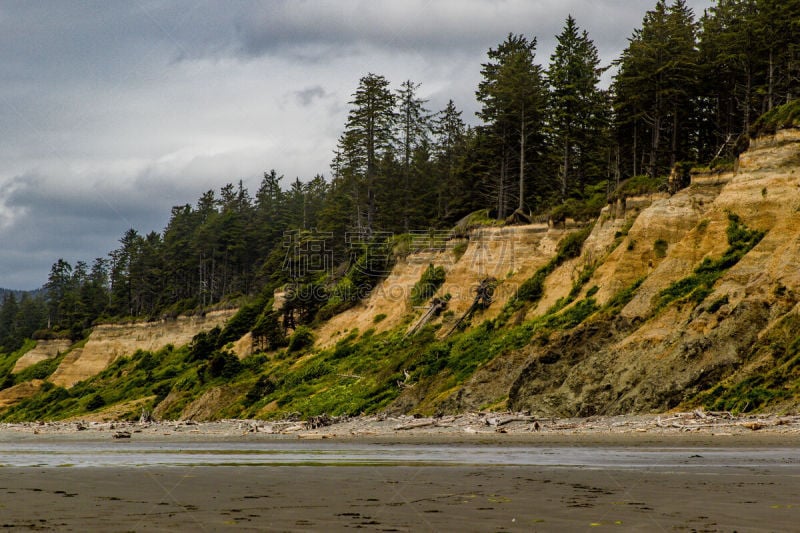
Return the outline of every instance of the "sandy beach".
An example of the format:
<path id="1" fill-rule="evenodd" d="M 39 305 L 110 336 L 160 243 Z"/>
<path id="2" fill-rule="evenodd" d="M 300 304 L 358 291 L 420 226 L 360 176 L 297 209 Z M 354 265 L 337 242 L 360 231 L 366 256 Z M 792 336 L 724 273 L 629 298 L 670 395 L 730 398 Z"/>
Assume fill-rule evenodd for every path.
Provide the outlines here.
<path id="1" fill-rule="evenodd" d="M 524 531 L 585 530 L 596 527 L 636 530 L 721 531 L 792 531 L 800 521 L 800 468 L 763 468 L 745 472 L 716 469 L 689 472 L 620 470 L 525 467 L 290 467 L 209 467 L 77 469 L 4 469 L 0 474 L 0 525 L 6 528 L 67 531 L 251 530 L 290 531 L 306 530 L 327 531 L 354 528 L 381 531 Z"/>
<path id="2" fill-rule="evenodd" d="M 358 529 L 373 531 L 585 531 L 594 529 L 696 531 L 793 531 L 800 522 L 800 453 L 796 420 L 784 417 L 781 423 L 729 418 L 712 431 L 711 422 L 696 430 L 684 429 L 698 414 L 681 414 L 675 427 L 667 416 L 541 421 L 535 431 L 531 420 L 493 420 L 480 426 L 469 416 L 428 425 L 428 419 L 355 419 L 315 428 L 308 422 L 223 421 L 206 423 L 178 422 L 147 424 L 78 421 L 54 424 L 5 424 L 0 429 L 0 527 L 24 530 L 81 531 L 324 531 Z"/>

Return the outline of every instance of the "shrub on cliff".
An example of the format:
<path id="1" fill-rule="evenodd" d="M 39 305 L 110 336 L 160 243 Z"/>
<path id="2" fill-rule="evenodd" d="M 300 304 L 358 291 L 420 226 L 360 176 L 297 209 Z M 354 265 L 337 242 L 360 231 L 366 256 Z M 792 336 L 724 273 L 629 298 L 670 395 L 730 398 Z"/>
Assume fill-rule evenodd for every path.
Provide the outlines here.
<path id="1" fill-rule="evenodd" d="M 761 116 L 750 128 L 749 132 L 750 138 L 754 139 L 763 135 L 774 135 L 779 129 L 794 128 L 800 128 L 800 100 L 795 100 L 781 106 L 774 108 Z"/>

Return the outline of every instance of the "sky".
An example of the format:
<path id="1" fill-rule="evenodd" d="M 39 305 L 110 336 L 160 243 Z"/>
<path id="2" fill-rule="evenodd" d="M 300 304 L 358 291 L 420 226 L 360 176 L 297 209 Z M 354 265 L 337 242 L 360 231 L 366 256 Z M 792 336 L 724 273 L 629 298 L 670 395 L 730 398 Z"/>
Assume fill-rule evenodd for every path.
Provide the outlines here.
<path id="1" fill-rule="evenodd" d="M 546 66 L 567 15 L 571 14 L 597 45 L 604 65 L 616 58 L 655 0 L 280 0 L 247 1 L 157 0 L 43 1 L 8 1 L 0 3 L 0 208 L 0 287 L 25 290 L 41 287 L 56 259 L 91 261 L 118 247 L 118 240 L 129 227 L 143 233 L 164 231 L 173 205 L 194 204 L 203 192 L 241 181 L 254 193 L 264 172 L 275 168 L 287 184 L 298 176 L 303 182 L 320 173 L 328 177 L 331 158 L 359 78 L 370 72 L 385 76 L 396 89 L 404 79 L 422 84 L 419 91 L 431 111 L 440 110 L 452 98 L 467 123 L 477 124 L 475 92 L 486 53 L 512 32 L 538 38 L 537 61 Z M 699 17 L 712 0 L 687 0 Z"/>

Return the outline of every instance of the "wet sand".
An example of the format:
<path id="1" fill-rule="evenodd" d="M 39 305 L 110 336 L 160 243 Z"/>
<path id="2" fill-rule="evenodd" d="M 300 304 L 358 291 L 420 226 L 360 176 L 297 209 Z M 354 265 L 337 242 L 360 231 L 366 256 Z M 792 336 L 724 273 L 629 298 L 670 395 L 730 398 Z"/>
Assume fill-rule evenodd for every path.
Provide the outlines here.
<path id="1" fill-rule="evenodd" d="M 296 427 L 295 422 L 272 423 L 267 432 L 263 421 L 140 424 L 98 423 L 22 424 L 0 426 L 0 527 L 23 530 L 80 531 L 328 531 L 356 529 L 371 531 L 583 531 L 599 529 L 669 531 L 797 531 L 800 523 L 800 429 L 797 417 L 752 426 L 752 420 L 732 420 L 710 425 L 705 418 L 684 416 L 675 423 L 656 417 L 541 422 L 537 430 L 527 421 L 510 423 L 442 422 L 406 430 L 420 420 L 354 420 L 324 428 Z M 322 465 L 309 461 L 278 466 L 267 456 L 262 464 L 215 463 L 216 459 L 201 459 L 191 467 L 178 462 L 165 465 L 120 463 L 112 452 L 102 466 L 56 466 L 62 458 L 43 463 L 49 466 L 24 466 L 19 451 L 45 454 L 64 449 L 106 452 L 109 446 L 121 449 L 206 446 L 227 450 L 277 449 L 306 450 L 358 449 L 385 450 L 387 457 L 398 457 L 398 450 L 420 449 L 421 462 L 404 460 L 379 464 L 324 460 Z M 486 454 L 542 453 L 548 447 L 580 461 L 550 464 L 535 457 L 516 464 L 486 465 Z M 474 462 L 438 460 L 427 464 L 433 446 L 453 448 L 453 457 L 476 452 Z M 636 468 L 614 459 L 615 449 L 624 457 L 638 457 Z M 612 450 L 612 461 L 594 458 Z M 130 434 L 124 439 L 113 438 L 121 430 Z M 696 418 L 698 427 L 686 430 Z"/>
<path id="2" fill-rule="evenodd" d="M 0 527 L 65 531 L 220 531 L 327 531 L 357 528 L 381 531 L 584 531 L 592 529 L 706 531 L 793 531 L 800 525 L 800 467 L 681 469 L 593 469 L 558 467 L 479 467 L 457 466 L 411 467 L 318 467 L 292 466 L 282 467 L 57 468 L 5 468 L 0 471 Z"/>

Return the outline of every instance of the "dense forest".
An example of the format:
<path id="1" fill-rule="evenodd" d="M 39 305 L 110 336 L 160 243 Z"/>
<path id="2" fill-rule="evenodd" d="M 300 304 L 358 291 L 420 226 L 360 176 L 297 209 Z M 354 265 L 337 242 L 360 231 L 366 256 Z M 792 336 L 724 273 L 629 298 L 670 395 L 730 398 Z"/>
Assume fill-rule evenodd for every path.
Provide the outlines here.
<path id="1" fill-rule="evenodd" d="M 90 262 L 55 261 L 43 291 L 32 294 L 4 293 L 0 310 L 0 352 L 17 349 L 26 338 L 67 337 L 80 340 L 94 323 L 138 318 L 159 319 L 224 305 L 241 307 L 239 333 L 250 330 L 266 345 L 286 343 L 285 328 L 329 317 L 357 301 L 385 274 L 397 250 L 408 250 L 408 235 L 452 228 L 459 220 L 512 223 L 594 217 L 618 189 L 632 183 L 650 190 L 664 188 L 670 170 L 698 165 L 725 169 L 747 145 L 753 125 L 761 114 L 796 98 L 800 89 L 800 0 L 720 0 L 699 18 L 682 0 L 659 0 L 632 34 L 622 55 L 611 65 L 601 65 L 596 45 L 573 17 L 568 17 L 547 62 L 537 57 L 537 37 L 511 34 L 487 53 L 477 91 L 480 125 L 468 128 L 454 101 L 434 112 L 419 95 L 420 84 L 407 79 L 394 88 L 387 78 L 369 72 L 358 81 L 328 176 L 287 183 L 275 169 L 264 173 L 258 190 L 250 192 L 239 181 L 205 193 L 194 203 L 174 207 L 165 230 L 144 235 L 131 228 L 120 239 L 118 248 Z M 273 290 L 289 286 L 282 315 L 270 310 Z M 615 73 L 609 89 L 600 88 L 601 75 L 610 67 Z"/>

